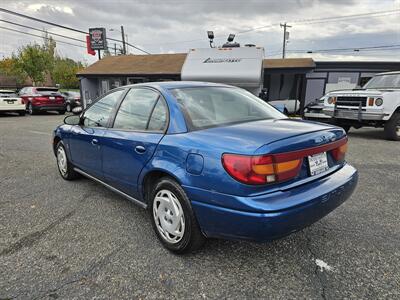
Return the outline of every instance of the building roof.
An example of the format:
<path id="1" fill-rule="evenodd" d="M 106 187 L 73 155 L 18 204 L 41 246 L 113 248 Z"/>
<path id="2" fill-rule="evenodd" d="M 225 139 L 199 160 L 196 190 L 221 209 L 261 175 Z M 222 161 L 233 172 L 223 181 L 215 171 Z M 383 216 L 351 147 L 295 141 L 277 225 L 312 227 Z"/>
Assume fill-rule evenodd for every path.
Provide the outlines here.
<path id="1" fill-rule="evenodd" d="M 76 75 L 120 75 L 143 74 L 180 74 L 182 66 L 186 57 L 186 53 L 179 53 L 177 54 L 166 54 L 144 55 L 134 55 L 112 56 L 106 57 L 100 60 L 81 71 Z"/>
<path id="2" fill-rule="evenodd" d="M 265 69 L 279 69 L 298 68 L 315 68 L 315 63 L 313 59 L 311 58 L 286 58 L 284 59 L 264 59 L 263 64 L 263 65 Z"/>
<path id="3" fill-rule="evenodd" d="M 179 53 L 175 54 L 136 55 L 110 56 L 96 62 L 78 73 L 77 76 L 110 75 L 141 75 L 174 74 L 179 75 L 181 72 L 182 66 L 186 57 L 186 53 Z M 268 69 L 309 68 L 313 68 L 316 66 L 312 58 L 290 58 L 288 59 L 264 59 L 263 64 L 264 68 Z"/>

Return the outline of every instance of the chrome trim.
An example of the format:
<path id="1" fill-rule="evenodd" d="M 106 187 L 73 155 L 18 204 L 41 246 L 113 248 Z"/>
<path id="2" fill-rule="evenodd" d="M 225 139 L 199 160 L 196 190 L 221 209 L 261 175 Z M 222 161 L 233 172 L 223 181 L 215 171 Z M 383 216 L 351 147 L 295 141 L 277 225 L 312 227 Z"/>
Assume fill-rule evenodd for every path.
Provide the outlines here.
<path id="1" fill-rule="evenodd" d="M 147 208 L 147 204 L 144 203 L 138 200 L 119 190 L 106 183 L 95 177 L 83 171 L 78 168 L 74 167 L 73 169 L 77 172 L 84 176 L 97 182 L 101 184 L 112 191 L 126 198 L 139 206 L 140 206 L 145 209 Z"/>

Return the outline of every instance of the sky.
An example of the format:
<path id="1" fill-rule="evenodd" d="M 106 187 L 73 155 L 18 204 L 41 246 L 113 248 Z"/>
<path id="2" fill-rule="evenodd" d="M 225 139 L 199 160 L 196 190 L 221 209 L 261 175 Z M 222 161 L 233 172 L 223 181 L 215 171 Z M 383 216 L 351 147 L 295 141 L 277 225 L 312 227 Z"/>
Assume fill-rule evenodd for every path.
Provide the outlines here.
<path id="1" fill-rule="evenodd" d="M 229 33 L 236 33 L 235 41 L 245 45 L 249 43 L 264 47 L 266 58 L 281 58 L 283 31 L 279 24 L 285 22 L 291 25 L 286 57 L 311 57 L 318 61 L 336 60 L 353 61 L 373 60 L 378 61 L 399 61 L 400 57 L 400 0 L 249 0 L 245 1 L 235 0 L 149 0 L 145 1 L 123 0 L 51 0 L 32 1 L 1 0 L 0 7 L 45 20 L 86 31 L 91 27 L 103 27 L 107 29 L 107 37 L 121 39 L 121 34 L 117 30 L 123 24 L 129 42 L 151 53 L 185 53 L 192 48 L 209 47 L 206 30 L 213 30 L 216 38 L 215 45 L 223 45 Z M 43 33 L 0 21 L 0 57 L 8 57 L 20 47 L 29 43 L 41 42 L 41 38 L 14 32 L 1 28 L 5 27 L 39 35 Z M 57 52 L 60 56 L 67 57 L 90 64 L 97 60 L 97 56 L 87 55 L 86 49 L 61 43 L 62 41 L 85 47 L 85 43 L 54 36 L 57 41 Z M 83 40 L 86 35 L 0 12 L 0 19 L 14 22 Z M 315 50 L 369 47 L 385 45 L 399 45 L 395 49 L 375 50 L 371 49 L 356 51 L 315 52 Z M 387 12 L 374 15 L 328 20 L 334 17 L 383 12 Z M 129 47 L 129 54 L 141 54 L 141 53 Z M 114 42 L 109 41 L 109 46 L 114 48 Z M 122 44 L 117 43 L 117 49 Z"/>

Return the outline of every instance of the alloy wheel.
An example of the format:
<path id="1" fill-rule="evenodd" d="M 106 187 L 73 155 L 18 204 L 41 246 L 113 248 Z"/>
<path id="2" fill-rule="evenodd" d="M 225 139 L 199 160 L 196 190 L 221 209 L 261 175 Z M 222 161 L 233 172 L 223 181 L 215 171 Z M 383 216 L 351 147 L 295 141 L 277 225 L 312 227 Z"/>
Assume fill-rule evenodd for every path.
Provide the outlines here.
<path id="1" fill-rule="evenodd" d="M 163 239 L 169 243 L 175 244 L 182 240 L 185 230 L 185 219 L 183 210 L 181 205 L 179 201 L 175 195 L 169 190 L 163 189 L 158 192 L 155 197 L 153 201 L 153 215 L 156 226 L 158 231 Z"/>

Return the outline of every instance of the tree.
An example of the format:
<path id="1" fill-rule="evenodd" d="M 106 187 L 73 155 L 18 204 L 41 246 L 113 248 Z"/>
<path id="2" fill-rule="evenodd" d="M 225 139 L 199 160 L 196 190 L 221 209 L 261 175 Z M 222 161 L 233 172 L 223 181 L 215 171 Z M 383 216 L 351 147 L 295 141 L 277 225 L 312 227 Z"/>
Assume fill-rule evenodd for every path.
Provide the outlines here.
<path id="1" fill-rule="evenodd" d="M 76 78 L 76 73 L 80 71 L 83 67 L 82 63 L 76 62 L 72 59 L 56 57 L 54 61 L 54 66 L 51 74 L 53 79 L 54 83 L 59 84 L 63 88 L 79 88 L 79 81 L 77 77 Z"/>
<path id="2" fill-rule="evenodd" d="M 17 87 L 18 86 L 20 86 L 24 84 L 27 77 L 27 75 L 21 68 L 18 61 L 18 57 L 13 54 L 11 58 L 6 58 L 0 61 L 0 74 L 3 74 L 9 77 L 11 77 L 15 79 Z"/>
<path id="3" fill-rule="evenodd" d="M 35 43 L 35 44 L 26 46 L 19 49 L 18 60 L 18 64 L 19 68 L 23 70 L 31 79 L 34 85 L 40 84 L 45 82 L 46 70 L 47 72 L 52 64 L 52 59 L 49 55 L 45 47 L 39 45 Z"/>

